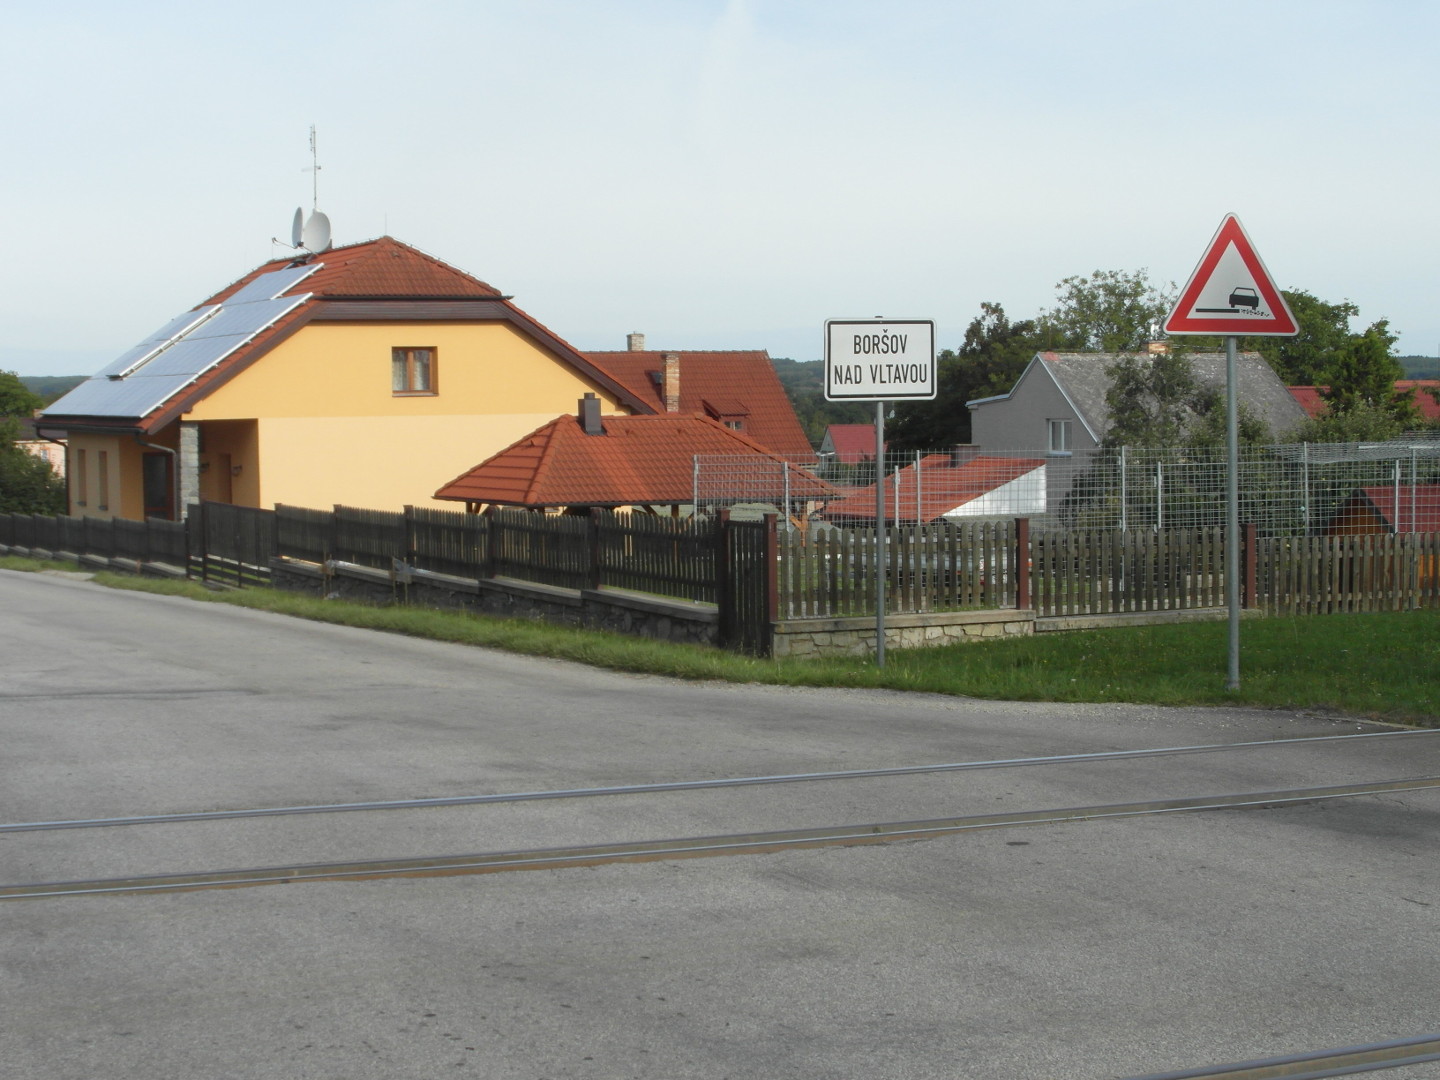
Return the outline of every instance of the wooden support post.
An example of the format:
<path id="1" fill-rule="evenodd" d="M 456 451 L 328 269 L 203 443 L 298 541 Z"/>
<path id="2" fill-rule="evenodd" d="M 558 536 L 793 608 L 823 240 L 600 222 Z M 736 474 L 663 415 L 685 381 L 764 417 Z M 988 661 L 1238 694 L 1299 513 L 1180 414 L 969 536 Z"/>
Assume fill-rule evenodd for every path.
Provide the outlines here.
<path id="1" fill-rule="evenodd" d="M 1030 523 L 1029 518 L 1016 518 L 1015 546 L 1013 556 L 1013 572 L 1015 580 L 1016 609 L 1024 610 L 1031 607 Z"/>
<path id="2" fill-rule="evenodd" d="M 591 507 L 588 516 L 588 536 L 589 558 L 588 589 L 597 590 L 601 587 L 602 574 L 601 559 L 602 550 L 600 532 L 602 510 L 597 507 Z"/>
<path id="3" fill-rule="evenodd" d="M 1241 608 L 1254 608 L 1259 606 L 1257 594 L 1257 564 L 1258 560 L 1257 541 L 1257 525 L 1252 522 L 1241 525 L 1241 537 L 1243 570 Z"/>

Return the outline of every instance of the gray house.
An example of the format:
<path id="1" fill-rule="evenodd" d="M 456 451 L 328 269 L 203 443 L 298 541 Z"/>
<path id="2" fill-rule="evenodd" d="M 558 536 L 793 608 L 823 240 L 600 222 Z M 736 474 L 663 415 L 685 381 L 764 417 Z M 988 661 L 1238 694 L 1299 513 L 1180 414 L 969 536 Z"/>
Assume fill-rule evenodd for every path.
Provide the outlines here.
<path id="1" fill-rule="evenodd" d="M 1054 456 L 1083 455 L 1101 445 L 1111 420 L 1105 398 L 1111 381 L 1107 371 L 1124 354 L 1038 352 L 1007 394 L 968 401 L 972 424 L 972 442 L 983 447 L 986 453 L 1044 452 Z M 1279 438 L 1307 418 L 1305 413 L 1272 369 L 1257 352 L 1241 352 L 1237 358 L 1237 398 Z M 1219 352 L 1190 353 L 1195 379 L 1203 387 L 1225 392 L 1225 355 Z"/>

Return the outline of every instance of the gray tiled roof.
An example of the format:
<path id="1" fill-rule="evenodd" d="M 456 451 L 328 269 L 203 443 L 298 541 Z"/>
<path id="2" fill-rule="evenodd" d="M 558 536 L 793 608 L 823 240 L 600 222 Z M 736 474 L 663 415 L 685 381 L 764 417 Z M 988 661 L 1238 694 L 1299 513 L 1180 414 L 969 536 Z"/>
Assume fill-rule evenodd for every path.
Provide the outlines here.
<path id="1" fill-rule="evenodd" d="M 1087 424 L 1102 438 L 1110 424 L 1110 414 L 1105 399 L 1111 380 L 1106 371 L 1126 354 L 1108 353 L 1063 353 L 1046 352 L 1037 354 L 1036 361 L 1042 364 L 1073 402 Z M 1237 355 L 1237 398 L 1259 419 L 1263 420 L 1276 438 L 1306 418 L 1303 410 L 1259 352 L 1242 352 Z M 1224 352 L 1196 352 L 1189 354 L 1196 380 L 1201 386 L 1225 393 L 1226 361 Z"/>

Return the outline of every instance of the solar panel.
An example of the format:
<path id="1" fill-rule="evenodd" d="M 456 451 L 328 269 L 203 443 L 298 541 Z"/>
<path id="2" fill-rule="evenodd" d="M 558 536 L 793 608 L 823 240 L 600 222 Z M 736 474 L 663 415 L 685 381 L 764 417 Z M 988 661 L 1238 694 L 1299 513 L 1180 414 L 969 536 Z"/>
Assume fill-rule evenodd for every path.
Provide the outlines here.
<path id="1" fill-rule="evenodd" d="M 168 342 L 183 335 L 189 330 L 208 318 L 220 309 L 218 305 L 212 305 L 183 313 L 143 339 L 140 343 L 97 373 L 97 377 L 105 377 L 122 374 L 137 366 L 147 356 L 156 352 Z"/>
<path id="2" fill-rule="evenodd" d="M 260 275 L 223 302 L 225 307 L 260 300 L 269 300 L 279 296 L 290 288 L 322 267 L 324 263 L 313 263 L 300 266 L 290 266 Z"/>
<path id="3" fill-rule="evenodd" d="M 72 415 L 129 418 L 144 416 L 190 382 L 194 376 L 183 375 L 166 377 L 130 377 L 119 381 L 101 377 L 94 377 L 81 384 L 46 409 L 46 413 L 56 415 Z"/>

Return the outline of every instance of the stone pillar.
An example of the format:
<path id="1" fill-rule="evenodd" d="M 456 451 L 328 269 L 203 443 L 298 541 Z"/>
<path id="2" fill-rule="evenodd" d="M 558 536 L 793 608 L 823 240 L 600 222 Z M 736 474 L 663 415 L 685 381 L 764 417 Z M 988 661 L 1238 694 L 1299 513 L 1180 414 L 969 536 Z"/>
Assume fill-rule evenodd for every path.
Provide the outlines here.
<path id="1" fill-rule="evenodd" d="M 200 501 L 200 423 L 182 421 L 180 425 L 178 463 L 178 493 L 177 520 L 184 520 L 191 504 Z"/>

